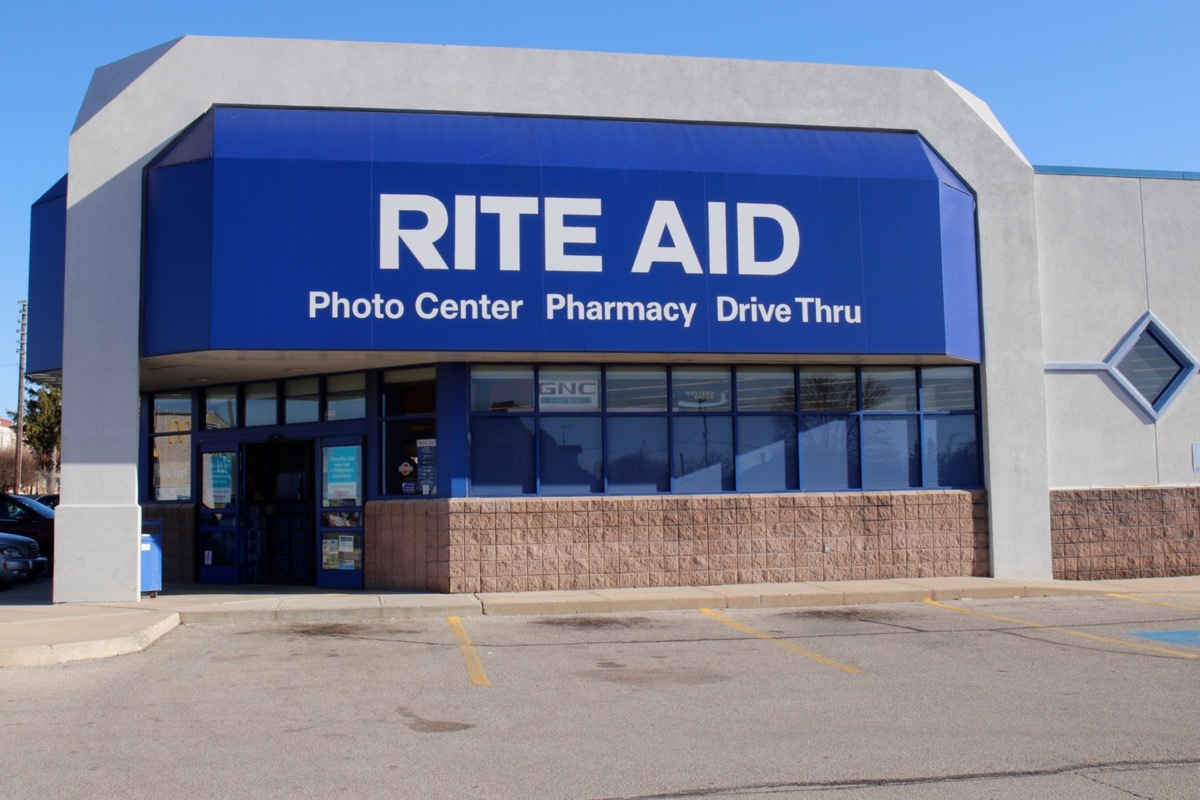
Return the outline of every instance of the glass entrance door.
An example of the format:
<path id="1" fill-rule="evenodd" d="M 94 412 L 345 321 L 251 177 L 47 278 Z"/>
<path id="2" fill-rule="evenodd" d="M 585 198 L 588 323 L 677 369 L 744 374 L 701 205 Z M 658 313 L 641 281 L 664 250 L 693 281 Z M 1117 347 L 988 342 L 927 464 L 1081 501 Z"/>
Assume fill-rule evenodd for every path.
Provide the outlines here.
<path id="1" fill-rule="evenodd" d="M 317 584 L 322 587 L 360 589 L 364 586 L 363 556 L 364 548 L 363 520 L 364 514 L 363 471 L 364 453 L 362 437 L 332 437 L 321 440 L 321 473 L 318 524 L 320 543 L 317 568 Z"/>
<path id="2" fill-rule="evenodd" d="M 313 585 L 315 581 L 314 554 L 316 544 L 313 525 L 314 495 L 312 458 L 314 447 L 312 440 L 271 439 L 265 442 L 247 443 L 242 446 L 244 486 L 242 540 L 242 583 Z"/>
<path id="3" fill-rule="evenodd" d="M 239 526 L 239 461 L 236 449 L 201 453 L 201 501 L 199 513 L 200 565 L 198 577 L 201 583 L 235 584 L 240 583 L 240 564 L 241 540 Z"/>

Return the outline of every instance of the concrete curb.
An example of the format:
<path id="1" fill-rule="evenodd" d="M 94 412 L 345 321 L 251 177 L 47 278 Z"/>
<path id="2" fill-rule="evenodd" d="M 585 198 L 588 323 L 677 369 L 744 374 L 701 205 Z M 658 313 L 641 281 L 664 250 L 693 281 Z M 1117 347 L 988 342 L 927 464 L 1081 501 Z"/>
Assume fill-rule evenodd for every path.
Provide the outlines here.
<path id="1" fill-rule="evenodd" d="M 318 606 L 303 605 L 295 598 L 277 598 L 272 606 L 249 608 L 232 603 L 215 607 L 201 606 L 179 609 L 182 624 L 229 624 L 252 623 L 353 621 L 424 618 L 446 616 L 479 616 L 485 613 L 483 603 L 475 595 L 448 595 L 443 599 L 431 599 L 427 595 L 406 597 L 380 596 L 367 599 L 353 598 L 344 603 Z"/>
<path id="2" fill-rule="evenodd" d="M 149 612 L 147 622 L 140 630 L 121 636 L 49 643 L 0 649 L 0 667 L 17 666 L 47 666 L 82 660 L 95 660 L 137 652 L 145 649 L 180 624 L 180 614 L 173 612 Z"/>

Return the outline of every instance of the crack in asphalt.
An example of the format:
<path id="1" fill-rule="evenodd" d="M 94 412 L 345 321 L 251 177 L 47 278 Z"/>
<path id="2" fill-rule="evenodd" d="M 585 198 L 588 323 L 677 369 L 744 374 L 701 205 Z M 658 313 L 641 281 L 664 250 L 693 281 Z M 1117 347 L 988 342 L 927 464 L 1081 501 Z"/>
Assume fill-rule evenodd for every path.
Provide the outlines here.
<path id="1" fill-rule="evenodd" d="M 1094 776 L 1083 773 L 1080 773 L 1080 776 L 1092 782 L 1123 793 L 1140 800 L 1154 800 L 1154 798 L 1138 794 L 1127 789 L 1102 780 Z"/>
<path id="2" fill-rule="evenodd" d="M 996 779 L 1049 777 L 1074 774 L 1104 784 L 1085 773 L 1094 772 L 1168 769 L 1183 766 L 1200 766 L 1200 759 L 1097 762 L 1042 769 L 968 773 L 906 778 L 855 779 L 839 781 L 806 781 L 748 784 L 737 786 L 716 786 L 648 794 L 599 797 L 591 800 L 679 800 L 717 796 L 735 796 L 744 794 L 789 791 L 819 792 L 860 788 L 865 789 L 901 786 L 916 786 L 946 784 Z M 1142 797 L 1119 787 L 1111 787 L 1123 791 L 1134 797 Z"/>

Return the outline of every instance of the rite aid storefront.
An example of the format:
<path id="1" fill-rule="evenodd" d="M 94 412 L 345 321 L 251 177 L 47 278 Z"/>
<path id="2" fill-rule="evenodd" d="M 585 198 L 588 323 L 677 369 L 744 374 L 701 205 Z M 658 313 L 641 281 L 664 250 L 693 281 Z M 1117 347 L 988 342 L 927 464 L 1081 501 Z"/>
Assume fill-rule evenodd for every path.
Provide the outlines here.
<path id="1" fill-rule="evenodd" d="M 167 580 L 470 592 L 959 575 L 1050 575 L 1050 521 L 1033 172 L 979 103 L 934 73 L 579 54 L 189 37 L 101 70 L 73 133 L 70 181 L 35 205 L 31 308 L 54 306 L 53 230 L 67 218 L 62 352 L 46 333 L 30 370 L 62 375 L 67 400 L 56 600 L 117 599 L 135 590 L 137 524 L 164 522 Z M 344 66 L 337 78 L 315 66 L 331 60 Z M 544 74 L 563 82 L 546 94 Z"/>

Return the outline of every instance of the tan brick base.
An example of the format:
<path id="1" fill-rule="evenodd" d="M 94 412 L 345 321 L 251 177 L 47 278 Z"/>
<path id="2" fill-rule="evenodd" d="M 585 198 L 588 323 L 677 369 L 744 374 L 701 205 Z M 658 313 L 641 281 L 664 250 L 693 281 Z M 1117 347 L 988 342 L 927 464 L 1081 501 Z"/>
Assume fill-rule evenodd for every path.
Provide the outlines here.
<path id="1" fill-rule="evenodd" d="M 1059 579 L 1076 580 L 1174 576 L 1200 574 L 1200 487 L 1150 487 L 1133 489 L 1056 490 L 1051 492 L 1051 522 L 1054 576 Z"/>
<path id="2" fill-rule="evenodd" d="M 371 502 L 366 508 L 366 589 L 456 592 L 544 590 L 948 576 L 988 575 L 989 563 L 986 497 L 984 492 L 924 491 L 866 493 L 503 499 L 420 499 Z"/>

